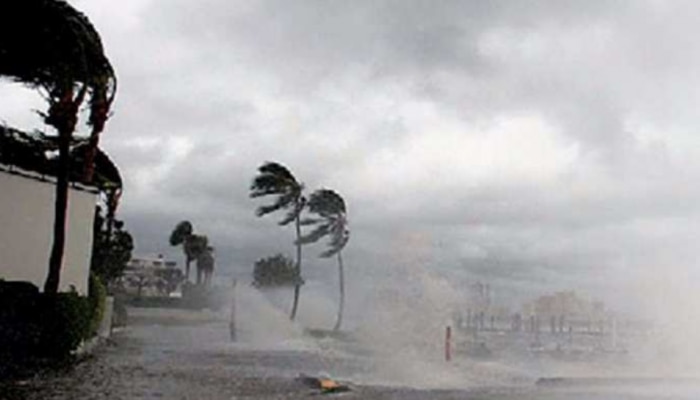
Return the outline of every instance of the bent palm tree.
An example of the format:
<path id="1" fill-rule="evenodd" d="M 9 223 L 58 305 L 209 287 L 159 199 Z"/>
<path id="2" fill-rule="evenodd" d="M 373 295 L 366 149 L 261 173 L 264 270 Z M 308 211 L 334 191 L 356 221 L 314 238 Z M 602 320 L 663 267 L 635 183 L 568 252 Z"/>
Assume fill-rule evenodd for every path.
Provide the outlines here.
<path id="1" fill-rule="evenodd" d="M 183 252 L 185 256 L 185 282 L 189 282 L 189 275 L 191 262 L 196 259 L 202 246 L 201 241 L 202 236 L 195 235 L 194 233 L 192 224 L 189 221 L 185 220 L 177 224 L 171 233 L 169 240 L 170 246 L 177 246 L 182 245 Z M 203 247 L 207 247 L 205 243 Z"/>
<path id="2" fill-rule="evenodd" d="M 336 331 L 340 329 L 342 322 L 345 298 L 344 283 L 344 273 L 342 255 L 342 250 L 349 240 L 349 233 L 347 219 L 347 212 L 345 203 L 343 199 L 339 194 L 332 190 L 326 189 L 319 189 L 310 196 L 308 203 L 309 212 L 316 214 L 321 218 L 306 220 L 303 224 L 316 225 L 315 229 L 297 241 L 301 244 L 313 243 L 326 236 L 330 236 L 327 250 L 319 255 L 323 258 L 329 258 L 335 255 L 337 257 L 339 272 L 339 289 L 340 295 L 339 306 L 336 323 L 334 327 Z"/>
<path id="3" fill-rule="evenodd" d="M 49 103 L 48 111 L 43 115 L 45 123 L 55 128 L 58 134 L 58 159 L 53 236 L 53 242 L 49 263 L 49 269 L 44 287 L 45 293 L 57 293 L 59 284 L 65 243 L 66 215 L 68 204 L 68 185 L 70 166 L 70 143 L 78 121 L 79 108 L 85 99 L 89 99 L 90 150 L 86 159 L 84 181 L 91 184 L 94 156 L 100 134 L 104 128 L 116 89 L 116 80 L 114 72 L 103 50 L 101 39 L 87 17 L 62 0 L 5 0 L 0 6 L 3 22 L 0 26 L 0 76 L 5 76 L 43 91 Z"/>
<path id="4" fill-rule="evenodd" d="M 276 200 L 271 204 L 258 207 L 255 214 L 260 217 L 279 210 L 286 210 L 287 214 L 278 224 L 284 226 L 292 222 L 295 222 L 297 255 L 296 264 L 296 279 L 293 304 L 290 319 L 294 320 L 297 312 L 301 283 L 301 244 L 299 240 L 301 236 L 301 230 L 300 215 L 306 200 L 302 195 L 303 186 L 286 167 L 278 163 L 272 162 L 267 162 L 257 169 L 259 173 L 254 179 L 250 188 L 250 197 L 254 198 L 266 196 L 276 196 Z"/>

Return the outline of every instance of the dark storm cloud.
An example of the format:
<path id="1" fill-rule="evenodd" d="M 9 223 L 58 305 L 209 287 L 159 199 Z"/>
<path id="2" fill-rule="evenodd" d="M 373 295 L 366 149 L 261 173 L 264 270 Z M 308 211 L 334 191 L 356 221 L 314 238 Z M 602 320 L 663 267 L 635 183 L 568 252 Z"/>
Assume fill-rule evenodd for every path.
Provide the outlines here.
<path id="1" fill-rule="evenodd" d="M 556 288 L 595 279 L 594 275 L 625 275 L 623 265 L 653 265 L 692 259 L 687 249 L 697 231 L 700 167 L 697 162 L 696 111 L 700 96 L 700 53 L 694 43 L 699 9 L 694 3 L 587 1 L 292 1 L 128 1 L 118 4 L 76 0 L 100 30 L 120 81 L 115 113 L 101 142 L 124 172 L 126 183 L 122 215 L 137 238 L 138 252 L 180 254 L 167 246 L 167 234 L 180 219 L 189 219 L 215 243 L 222 266 L 247 274 L 254 259 L 280 251 L 292 253 L 292 232 L 276 227 L 276 217 L 256 218 L 248 187 L 257 167 L 265 160 L 283 161 L 309 188 L 331 187 L 345 196 L 349 206 L 353 237 L 347 252 L 361 282 L 369 285 L 369 277 L 391 276 L 404 265 L 416 263 L 469 280 L 488 279 L 519 287 Z M 319 247 L 308 249 L 311 278 L 332 279 L 333 270 L 315 258 Z"/>

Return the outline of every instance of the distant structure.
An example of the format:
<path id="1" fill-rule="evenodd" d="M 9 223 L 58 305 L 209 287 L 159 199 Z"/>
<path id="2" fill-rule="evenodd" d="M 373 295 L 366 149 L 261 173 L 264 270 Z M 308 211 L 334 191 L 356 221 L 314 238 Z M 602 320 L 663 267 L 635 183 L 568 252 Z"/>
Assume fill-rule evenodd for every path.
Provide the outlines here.
<path id="1" fill-rule="evenodd" d="M 137 297 L 146 296 L 172 296 L 180 289 L 180 285 L 184 280 L 184 275 L 181 270 L 177 268 L 177 264 L 175 261 L 165 260 L 161 254 L 156 257 L 133 257 L 127 264 L 123 275 L 120 279 L 118 283 L 127 294 L 136 295 Z"/>
<path id="2" fill-rule="evenodd" d="M 468 286 L 466 310 L 466 315 L 459 315 L 459 324 L 463 327 L 475 330 L 492 330 L 500 328 L 500 324 L 508 319 L 509 312 L 506 308 L 497 306 L 494 300 L 494 292 L 489 283 L 476 282 Z"/>
<path id="3" fill-rule="evenodd" d="M 588 331 L 602 331 L 609 317 L 603 302 L 597 301 L 590 301 L 582 298 L 574 291 L 562 291 L 551 294 L 540 296 L 524 304 L 522 308 L 522 314 L 543 324 L 548 324 L 552 333 L 562 333 L 574 327 Z"/>

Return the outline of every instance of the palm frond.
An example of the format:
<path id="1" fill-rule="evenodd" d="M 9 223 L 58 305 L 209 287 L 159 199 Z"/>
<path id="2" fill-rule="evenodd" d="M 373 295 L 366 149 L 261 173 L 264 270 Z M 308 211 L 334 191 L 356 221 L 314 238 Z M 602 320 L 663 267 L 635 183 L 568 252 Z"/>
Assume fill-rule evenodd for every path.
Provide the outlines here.
<path id="1" fill-rule="evenodd" d="M 328 249 L 320 254 L 319 257 L 324 258 L 328 258 L 333 256 L 340 252 L 346 245 L 349 240 L 349 230 L 344 230 L 339 234 L 335 234 L 331 235 L 331 239 L 328 246 Z"/>
<path id="2" fill-rule="evenodd" d="M 349 230 L 347 229 L 346 206 L 342 197 L 334 191 L 329 189 L 320 189 L 311 194 L 308 203 L 309 212 L 319 215 L 321 218 L 307 219 L 304 221 L 310 225 L 318 225 L 316 229 L 308 235 L 300 240 L 301 244 L 313 243 L 325 236 L 329 236 L 328 246 L 327 250 L 321 253 L 320 257 L 325 258 L 333 256 L 342 250 L 349 240 Z"/>
<path id="3" fill-rule="evenodd" d="M 287 225 L 298 218 L 305 204 L 305 199 L 301 194 L 304 186 L 298 182 L 287 168 L 278 163 L 272 162 L 267 162 L 257 169 L 259 173 L 253 180 L 250 187 L 250 197 L 253 198 L 273 195 L 277 197 L 272 204 L 262 205 L 256 209 L 256 216 L 262 216 L 280 210 L 285 209 L 289 211 L 279 223 L 281 225 Z"/>
<path id="4" fill-rule="evenodd" d="M 308 226 L 315 225 L 323 221 L 322 219 L 314 218 L 305 218 L 300 221 L 300 225 L 303 226 Z"/>
<path id="5" fill-rule="evenodd" d="M 344 200 L 339 194 L 332 190 L 326 189 L 321 189 L 314 192 L 309 199 L 308 205 L 310 212 L 318 214 L 325 218 L 328 218 L 334 215 L 346 214 L 346 208 Z"/>
<path id="6" fill-rule="evenodd" d="M 208 243 L 208 236 L 194 234 L 190 235 L 184 243 L 185 254 L 189 260 L 194 260 L 198 258 L 201 254 L 207 251 Z"/>
<path id="7" fill-rule="evenodd" d="M 281 164 L 276 162 L 272 162 L 268 161 L 263 164 L 259 169 L 260 174 L 264 175 L 265 174 L 276 176 L 285 181 L 292 183 L 298 184 L 293 174 L 286 167 Z"/>
<path id="8" fill-rule="evenodd" d="M 251 185 L 250 190 L 251 190 L 250 197 L 254 198 L 269 195 L 278 195 L 287 193 L 293 189 L 284 180 L 280 180 L 277 176 L 265 174 L 267 175 L 259 175 L 255 177 Z"/>
<path id="9" fill-rule="evenodd" d="M 293 206 L 296 197 L 294 193 L 288 193 L 277 197 L 276 201 L 269 205 L 263 205 L 257 208 L 256 212 L 256 216 L 260 217 L 265 215 L 276 211 L 282 209 L 286 209 Z"/>
<path id="10" fill-rule="evenodd" d="M 292 222 L 299 216 L 300 212 L 300 210 L 296 207 L 292 207 L 287 213 L 283 219 L 278 222 L 278 225 L 283 226 L 287 225 Z"/>
<path id="11" fill-rule="evenodd" d="M 186 238 L 192 234 L 193 228 L 192 224 L 188 221 L 182 221 L 176 225 L 170 236 L 169 241 L 170 245 L 175 246 L 179 245 L 185 242 Z"/>
<path id="12" fill-rule="evenodd" d="M 297 242 L 298 243 L 303 245 L 304 244 L 314 243 L 323 237 L 327 235 L 331 228 L 330 224 L 321 224 L 316 226 L 314 230 L 305 235 L 302 235 Z"/>

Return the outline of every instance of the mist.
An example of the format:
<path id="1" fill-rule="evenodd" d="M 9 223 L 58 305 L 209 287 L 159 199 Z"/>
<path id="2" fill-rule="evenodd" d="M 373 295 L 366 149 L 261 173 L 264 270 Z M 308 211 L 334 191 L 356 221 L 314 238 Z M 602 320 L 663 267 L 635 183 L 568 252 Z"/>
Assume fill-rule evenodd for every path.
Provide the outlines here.
<path id="1" fill-rule="evenodd" d="M 135 238 L 135 254 L 183 261 L 182 249 L 168 245 L 168 235 L 178 222 L 186 219 L 216 247 L 218 285 L 228 287 L 235 278 L 241 287 L 241 346 L 360 358 L 373 373 L 357 372 L 357 366 L 337 372 L 370 384 L 412 385 L 430 388 L 513 385 L 547 376 L 697 378 L 700 371 L 700 271 L 695 243 L 700 236 L 700 146 L 696 120 L 700 91 L 700 48 L 695 44 L 700 18 L 700 4 L 641 1 L 625 4 L 613 1 L 464 2 L 386 1 L 370 2 L 250 1 L 124 1 L 74 0 L 98 28 L 119 77 L 119 92 L 101 145 L 119 167 L 125 182 L 118 216 Z M 308 329 L 331 329 L 338 304 L 337 267 L 333 260 L 319 258 L 323 244 L 304 246 L 302 274 L 304 279 L 297 322 L 290 323 L 285 316 L 291 303 L 291 290 L 257 291 L 249 286 L 255 260 L 279 253 L 294 255 L 294 227 L 278 227 L 279 215 L 256 217 L 255 210 L 262 202 L 250 198 L 250 185 L 258 167 L 266 161 L 280 162 L 291 170 L 308 192 L 328 187 L 344 195 L 351 237 L 345 250 L 347 299 L 344 329 L 353 340 L 310 339 Z M 469 345 L 498 337 L 493 332 L 479 339 L 458 324 L 470 308 L 474 284 L 489 285 L 493 304 L 511 316 L 541 296 L 571 291 L 586 302 L 604 302 L 607 323 L 601 346 L 611 346 L 611 322 L 637 321 L 644 329 L 616 339 L 627 353 L 581 362 L 536 359 L 526 336 L 517 351 L 477 362 L 460 354 Z M 41 117 L 31 110 L 43 110 L 43 98 L 34 90 L 1 80 L 0 122 L 28 130 L 43 128 Z M 445 327 L 454 328 L 456 363 L 444 364 Z M 557 350 L 554 338 L 542 351 Z"/>

